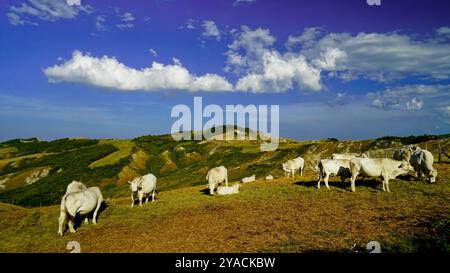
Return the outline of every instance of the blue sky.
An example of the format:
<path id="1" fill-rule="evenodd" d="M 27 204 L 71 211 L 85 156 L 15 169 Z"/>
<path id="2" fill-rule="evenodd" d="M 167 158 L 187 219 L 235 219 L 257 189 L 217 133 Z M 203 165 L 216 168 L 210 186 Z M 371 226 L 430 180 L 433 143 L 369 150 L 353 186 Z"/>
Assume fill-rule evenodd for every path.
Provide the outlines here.
<path id="1" fill-rule="evenodd" d="M 68 137 L 114 138 L 130 138 L 148 134 L 168 133 L 175 119 L 170 117 L 172 106 L 179 104 L 193 105 L 193 96 L 203 96 L 203 104 L 280 104 L 280 136 L 298 139 L 314 139 L 332 137 L 343 139 L 362 139 L 387 135 L 436 134 L 450 133 L 450 5 L 449 1 L 401 0 L 381 0 L 381 6 L 368 6 L 365 0 L 333 1 L 210 0 L 206 1 L 159 0 L 111 1 L 81 0 L 81 5 L 68 5 L 67 0 L 5 0 L 0 5 L 0 140 L 35 136 L 45 139 Z"/>

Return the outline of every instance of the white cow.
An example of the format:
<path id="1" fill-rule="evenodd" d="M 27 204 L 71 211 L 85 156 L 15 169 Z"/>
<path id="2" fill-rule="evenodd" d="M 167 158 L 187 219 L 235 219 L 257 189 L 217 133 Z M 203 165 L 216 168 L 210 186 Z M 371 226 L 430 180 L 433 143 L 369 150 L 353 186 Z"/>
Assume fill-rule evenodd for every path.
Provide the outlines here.
<path id="1" fill-rule="evenodd" d="M 275 178 L 273 176 L 269 174 L 269 176 L 268 174 L 265 178 L 265 180 L 272 180 Z"/>
<path id="2" fill-rule="evenodd" d="M 139 205 L 142 206 L 142 200 L 145 194 L 146 198 L 146 203 L 148 203 L 149 196 L 147 195 L 151 194 L 152 196 L 152 202 L 154 201 L 156 190 L 156 178 L 153 174 L 148 174 L 143 176 L 137 177 L 131 181 L 132 182 L 128 181 L 130 185 L 131 193 L 131 197 L 132 201 L 131 206 L 132 208 L 134 205 L 135 200 L 138 199 L 139 201 Z"/>
<path id="3" fill-rule="evenodd" d="M 83 190 L 87 188 L 82 182 L 74 181 L 73 181 L 67 186 L 66 193 L 66 194 Z"/>
<path id="4" fill-rule="evenodd" d="M 256 177 L 255 175 L 251 175 L 253 176 L 243 178 L 241 181 L 242 183 L 246 183 L 253 182 L 255 181 Z"/>
<path id="5" fill-rule="evenodd" d="M 216 167 L 209 170 L 206 176 L 206 180 L 208 181 L 209 191 L 210 189 L 210 195 L 214 195 L 214 189 L 220 184 L 225 181 L 226 186 L 228 186 L 228 180 L 227 169 L 223 166 L 219 166 L 221 167 Z"/>
<path id="6" fill-rule="evenodd" d="M 74 192 L 77 192 L 88 188 L 81 182 L 76 181 L 72 181 L 67 187 L 66 192 L 66 194 Z M 88 223 L 88 219 L 86 216 L 85 221 L 86 225 Z"/>
<path id="7" fill-rule="evenodd" d="M 320 185 L 323 180 L 327 188 L 330 188 L 328 184 L 329 179 L 330 175 L 340 176 L 341 182 L 345 182 L 345 178 L 351 178 L 350 165 L 350 161 L 346 159 L 325 159 L 320 161 L 316 169 L 318 173 L 318 178 L 319 178 L 317 186 L 320 190 Z"/>
<path id="8" fill-rule="evenodd" d="M 217 190 L 217 194 L 220 195 L 226 195 L 235 194 L 239 193 L 239 189 L 240 187 L 239 183 L 237 183 L 232 186 L 219 186 Z"/>
<path id="9" fill-rule="evenodd" d="M 351 182 L 351 190 L 355 193 L 355 181 L 357 176 L 361 175 L 365 177 L 381 177 L 383 180 L 383 191 L 387 191 L 390 192 L 389 185 L 389 180 L 394 179 L 398 176 L 409 172 L 414 170 L 412 166 L 406 161 L 398 161 L 393 159 L 385 158 L 355 158 L 350 160 Z"/>
<path id="10" fill-rule="evenodd" d="M 304 167 L 304 159 L 300 157 L 297 157 L 297 158 L 286 161 L 288 162 L 282 163 L 282 167 L 288 177 L 289 177 L 291 173 L 293 178 L 295 175 L 295 171 L 298 170 L 299 170 L 300 174 L 300 176 L 302 176 Z"/>
<path id="11" fill-rule="evenodd" d="M 331 157 L 331 159 L 345 159 L 350 160 L 354 158 L 367 158 L 369 157 L 365 154 L 357 153 L 333 153 Z"/>
<path id="12" fill-rule="evenodd" d="M 414 171 L 415 171 L 418 178 L 422 178 L 421 177 L 423 173 L 427 178 L 427 180 L 431 183 L 435 183 L 437 174 L 437 170 L 433 168 L 434 158 L 432 154 L 427 150 L 417 148 L 411 156 L 410 161 L 411 165 L 414 167 Z"/>
<path id="13" fill-rule="evenodd" d="M 77 214 L 82 215 L 87 215 L 93 211 L 94 211 L 92 221 L 95 225 L 97 222 L 97 215 L 103 201 L 104 200 L 101 192 L 98 187 L 91 187 L 80 191 L 69 193 L 64 195 L 62 199 L 60 208 L 59 227 L 58 234 L 63 235 L 63 225 L 65 228 L 65 221 L 67 218 L 70 232 L 75 234 L 74 223 L 74 219 Z"/>

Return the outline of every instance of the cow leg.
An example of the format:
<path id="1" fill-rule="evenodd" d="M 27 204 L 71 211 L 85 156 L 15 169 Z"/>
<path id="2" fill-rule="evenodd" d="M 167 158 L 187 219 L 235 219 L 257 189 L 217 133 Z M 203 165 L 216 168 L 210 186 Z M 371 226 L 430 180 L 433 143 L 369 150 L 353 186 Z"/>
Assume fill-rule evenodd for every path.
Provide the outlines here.
<path id="1" fill-rule="evenodd" d="M 146 198 L 146 202 L 144 203 L 148 203 L 149 197 L 148 195 Z"/>
<path id="2" fill-rule="evenodd" d="M 61 211 L 59 219 L 59 225 L 58 234 L 63 235 L 63 226 L 65 222 L 66 218 L 66 213 L 65 211 Z"/>
<path id="3" fill-rule="evenodd" d="M 225 179 L 225 183 L 228 188 L 228 177 L 226 175 Z"/>
<path id="4" fill-rule="evenodd" d="M 135 202 L 133 193 L 131 193 L 131 201 L 132 199 L 131 203 L 131 207 L 135 206 L 134 205 L 134 201 Z"/>
<path id="5" fill-rule="evenodd" d="M 76 231 L 74 228 L 74 218 L 76 217 L 69 219 L 68 222 L 69 229 L 71 233 L 75 233 Z"/>
<path id="6" fill-rule="evenodd" d="M 97 215 L 103 201 L 102 197 L 101 199 L 100 197 L 97 202 L 97 205 L 93 215 L 93 221 L 92 219 L 93 224 L 97 224 Z"/>
<path id="7" fill-rule="evenodd" d="M 87 214 L 84 221 L 86 225 L 87 224 L 89 223 L 88 216 Z"/>
<path id="8" fill-rule="evenodd" d="M 327 188 L 327 189 L 331 189 L 330 188 L 328 183 L 330 174 L 326 174 L 325 178 L 324 179 L 325 184 Z"/>
<path id="9" fill-rule="evenodd" d="M 304 175 L 303 174 L 303 168 L 301 168 L 300 171 L 300 176 Z"/>
<path id="10" fill-rule="evenodd" d="M 351 182 L 351 188 L 352 192 L 355 192 L 355 182 L 358 174 L 353 175 L 352 173 Z"/>
<path id="11" fill-rule="evenodd" d="M 383 191 L 385 191 L 390 192 L 389 185 L 389 177 L 385 176 L 383 178 Z"/>
<path id="12" fill-rule="evenodd" d="M 317 188 L 320 189 L 320 185 L 322 180 L 322 177 L 319 173 L 318 177 L 319 175 L 318 185 L 317 183 Z"/>
<path id="13" fill-rule="evenodd" d="M 152 193 L 152 202 L 156 201 L 155 200 L 155 193 L 156 189 L 154 189 Z"/>
<path id="14" fill-rule="evenodd" d="M 143 192 L 141 191 L 137 194 L 139 194 L 139 205 L 142 206 Z"/>

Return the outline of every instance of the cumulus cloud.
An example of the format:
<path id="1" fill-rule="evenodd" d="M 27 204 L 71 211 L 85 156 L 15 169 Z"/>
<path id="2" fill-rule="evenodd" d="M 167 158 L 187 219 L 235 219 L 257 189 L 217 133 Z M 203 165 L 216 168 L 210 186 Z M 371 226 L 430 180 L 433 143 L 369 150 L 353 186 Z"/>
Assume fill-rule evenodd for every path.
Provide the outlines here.
<path id="1" fill-rule="evenodd" d="M 154 61 L 150 67 L 142 69 L 137 69 L 129 67 L 120 62 L 115 58 L 104 56 L 100 58 L 93 57 L 78 51 L 74 51 L 71 59 L 59 65 L 55 65 L 44 69 L 44 73 L 51 83 L 65 82 L 80 83 L 98 87 L 128 91 L 135 91 L 139 90 L 148 91 L 181 90 L 189 91 L 193 92 L 198 91 L 232 91 L 233 87 L 227 80 L 222 77 L 215 74 L 206 74 L 202 76 L 197 76 L 191 73 L 181 64 L 179 60 L 174 59 L 174 64 L 164 65 Z"/>
<path id="2" fill-rule="evenodd" d="M 202 36 L 207 37 L 212 37 L 218 40 L 220 40 L 221 36 L 221 34 L 215 22 L 210 20 L 205 20 L 204 22 L 203 20 L 204 33 L 203 31 Z"/>
<path id="3" fill-rule="evenodd" d="M 442 111 L 439 109 L 444 109 L 450 105 L 450 85 L 425 85 L 422 84 L 418 85 L 406 85 L 388 89 L 378 92 L 371 92 L 367 94 L 368 98 L 372 100 L 372 106 L 378 108 L 386 110 L 396 110 L 417 111 L 421 110 Z"/>
<path id="4" fill-rule="evenodd" d="M 276 41 L 275 37 L 271 35 L 269 30 L 260 28 L 252 30 L 246 26 L 242 26 L 241 31 L 233 42 L 228 46 L 226 71 L 232 71 L 240 77 L 236 85 L 236 90 L 241 91 L 249 91 L 257 93 L 268 92 L 284 92 L 295 87 L 300 89 L 319 90 L 322 88 L 320 81 L 320 69 L 315 68 L 307 62 L 306 58 L 302 55 L 289 53 L 283 54 L 274 49 L 273 45 Z"/>
<path id="5" fill-rule="evenodd" d="M 447 43 L 441 43 L 434 40 L 430 41 L 420 41 L 408 36 L 395 33 L 361 33 L 354 35 L 347 33 L 330 33 L 315 42 L 308 48 L 304 48 L 300 51 L 311 61 L 326 57 L 327 53 L 338 53 L 342 65 L 327 65 L 323 66 L 323 62 L 316 62 L 321 68 L 334 72 L 333 75 L 337 76 L 343 79 L 349 79 L 362 78 L 384 82 L 400 79 L 410 76 L 414 76 L 422 78 L 445 79 L 450 79 L 450 45 Z M 444 33 L 445 29 L 440 31 Z"/>
<path id="6" fill-rule="evenodd" d="M 28 24 L 33 25 L 39 25 L 35 20 L 36 19 L 53 22 L 62 19 L 75 19 L 80 12 L 87 13 L 92 13 L 93 9 L 90 5 L 68 5 L 65 0 L 27 0 L 19 6 L 11 6 L 7 15 L 10 24 L 15 25 L 24 25 Z"/>

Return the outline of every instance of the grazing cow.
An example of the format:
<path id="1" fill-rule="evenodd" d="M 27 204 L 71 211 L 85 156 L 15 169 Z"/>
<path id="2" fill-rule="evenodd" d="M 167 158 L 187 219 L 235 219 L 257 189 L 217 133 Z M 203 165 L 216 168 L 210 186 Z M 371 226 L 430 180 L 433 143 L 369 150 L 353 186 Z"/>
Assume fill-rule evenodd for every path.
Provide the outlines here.
<path id="1" fill-rule="evenodd" d="M 327 188 L 330 188 L 328 184 L 329 179 L 330 175 L 339 176 L 342 182 L 344 182 L 346 178 L 351 178 L 350 165 L 350 161 L 346 159 L 325 159 L 320 161 L 316 169 L 318 173 L 319 180 L 318 181 L 317 188 L 320 189 L 320 185 L 323 180 Z"/>
<path id="2" fill-rule="evenodd" d="M 97 215 L 103 201 L 103 197 L 101 192 L 98 187 L 91 187 L 80 191 L 69 193 L 64 195 L 61 202 L 60 210 L 59 225 L 58 234 L 63 235 L 63 225 L 65 228 L 65 221 L 67 218 L 70 232 L 75 234 L 74 223 L 74 219 L 77 214 L 82 215 L 87 215 L 93 211 L 94 211 L 92 221 L 95 225 L 97 222 Z"/>
<path id="3" fill-rule="evenodd" d="M 412 148 L 410 147 L 405 147 L 407 148 L 402 148 L 395 150 L 393 158 L 396 160 L 400 161 L 405 160 L 409 162 L 410 162 L 411 156 L 413 152 Z"/>
<path id="4" fill-rule="evenodd" d="M 295 175 L 295 171 L 298 170 L 299 170 L 300 174 L 300 176 L 302 176 L 304 167 L 304 159 L 300 157 L 297 157 L 297 158 L 286 161 L 288 162 L 282 163 L 282 167 L 288 177 L 289 177 L 291 173 L 293 178 Z"/>
<path id="5" fill-rule="evenodd" d="M 350 160 L 354 158 L 367 158 L 369 157 L 365 154 L 357 153 L 341 153 L 343 154 L 337 153 L 333 153 L 331 157 L 331 159 L 345 159 Z"/>
<path id="6" fill-rule="evenodd" d="M 228 180 L 227 169 L 223 166 L 219 166 L 221 167 L 216 167 L 209 170 L 206 176 L 206 180 L 208 181 L 209 191 L 210 189 L 210 195 L 214 195 L 214 189 L 220 184 L 225 181 L 226 186 L 228 186 Z"/>
<path id="7" fill-rule="evenodd" d="M 414 169 L 418 178 L 422 178 L 421 177 L 423 173 L 427 178 L 427 180 L 431 183 L 435 183 L 437 174 L 437 170 L 433 168 L 434 159 L 433 155 L 428 151 L 423 149 L 417 148 L 411 156 L 410 162 Z"/>
<path id="8" fill-rule="evenodd" d="M 87 188 L 82 182 L 72 181 L 67 187 L 66 194 L 83 190 Z"/>
<path id="9" fill-rule="evenodd" d="M 265 180 L 272 180 L 275 178 L 273 176 L 269 174 L 269 176 L 268 174 L 265 178 Z"/>
<path id="10" fill-rule="evenodd" d="M 152 202 L 154 201 L 156 190 L 156 177 L 152 174 L 151 173 L 140 177 L 136 177 L 133 181 L 129 181 L 131 192 L 131 197 L 132 201 L 131 206 L 132 208 L 134 205 L 135 200 L 138 199 L 139 201 L 139 205 L 142 206 L 142 200 L 145 194 L 146 198 L 146 203 L 148 203 L 149 196 L 147 195 L 151 194 L 152 196 Z"/>
<path id="11" fill-rule="evenodd" d="M 220 195 L 226 195 L 235 194 L 239 193 L 239 189 L 240 185 L 237 183 L 232 186 L 219 186 L 217 190 L 217 194 Z"/>
<path id="12" fill-rule="evenodd" d="M 241 181 L 243 183 L 254 182 L 256 177 L 255 175 L 251 175 L 253 176 L 243 178 Z"/>
<path id="13" fill-rule="evenodd" d="M 355 158 L 350 160 L 351 182 L 351 188 L 352 192 L 355 192 L 355 181 L 357 176 L 361 175 L 365 177 L 381 177 L 383 180 L 383 191 L 387 191 L 390 192 L 389 185 L 389 180 L 394 179 L 398 176 L 409 172 L 414 170 L 412 166 L 406 160 L 399 161 L 387 158 Z"/>

